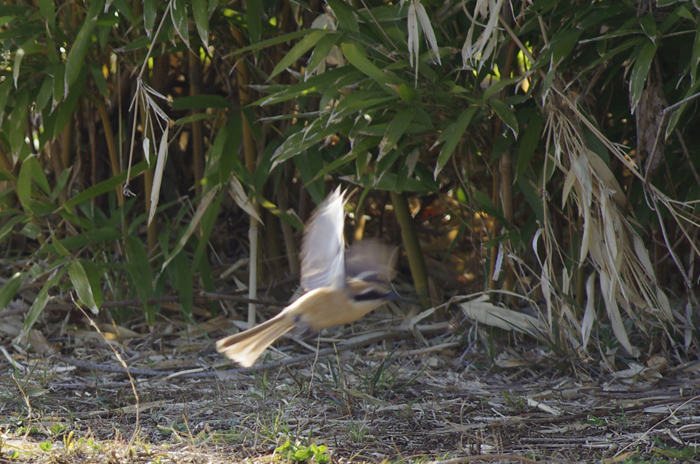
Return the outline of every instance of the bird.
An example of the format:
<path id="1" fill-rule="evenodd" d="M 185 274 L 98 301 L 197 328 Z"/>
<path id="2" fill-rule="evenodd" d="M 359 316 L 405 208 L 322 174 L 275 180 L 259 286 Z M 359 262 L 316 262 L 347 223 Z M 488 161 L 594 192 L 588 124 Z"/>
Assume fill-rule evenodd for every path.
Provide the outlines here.
<path id="1" fill-rule="evenodd" d="M 357 241 L 349 248 L 345 247 L 344 232 L 346 192 L 339 187 L 324 199 L 311 216 L 303 235 L 300 255 L 301 267 L 300 284 L 306 292 L 274 317 L 256 326 L 217 341 L 216 350 L 244 367 L 251 367 L 265 350 L 280 337 L 296 328 L 318 331 L 325 328 L 354 322 L 380 306 L 398 296 L 388 284 L 395 274 L 396 249 L 373 239 Z"/>

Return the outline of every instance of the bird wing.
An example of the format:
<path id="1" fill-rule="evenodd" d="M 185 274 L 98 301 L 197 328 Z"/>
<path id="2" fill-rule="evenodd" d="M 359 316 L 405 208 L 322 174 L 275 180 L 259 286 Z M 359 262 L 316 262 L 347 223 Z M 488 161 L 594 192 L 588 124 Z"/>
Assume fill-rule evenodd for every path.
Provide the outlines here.
<path id="1" fill-rule="evenodd" d="M 376 239 L 367 239 L 355 242 L 345 251 L 345 274 L 348 280 L 353 279 L 371 282 L 386 283 L 391 281 L 394 277 L 396 273 L 395 267 L 398 255 L 398 251 L 396 247 L 390 246 L 382 243 Z"/>
<path id="2" fill-rule="evenodd" d="M 322 287 L 342 288 L 345 284 L 345 262 L 344 258 L 345 246 L 344 235 L 345 203 L 344 194 L 339 187 L 325 199 L 312 215 L 303 237 L 301 251 L 301 285 L 307 291 Z"/>

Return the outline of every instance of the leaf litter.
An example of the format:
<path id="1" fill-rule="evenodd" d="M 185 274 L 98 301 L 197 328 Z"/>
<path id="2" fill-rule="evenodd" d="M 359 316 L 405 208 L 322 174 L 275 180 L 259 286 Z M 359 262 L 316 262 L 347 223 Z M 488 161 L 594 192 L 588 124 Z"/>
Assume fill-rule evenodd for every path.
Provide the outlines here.
<path id="1" fill-rule="evenodd" d="M 35 335 L 38 351 L 24 351 L 17 345 L 8 346 L 13 335 L 3 331 L 0 381 L 2 442 L 0 459 L 21 462 L 65 463 L 102 462 L 266 462 L 286 459 L 274 451 L 288 440 L 305 446 L 324 445 L 332 462 L 432 461 L 451 462 L 620 462 L 632 456 L 683 457 L 700 447 L 699 365 L 670 366 L 663 356 L 650 357 L 647 363 L 618 363 L 613 373 L 580 360 L 575 368 L 519 332 L 501 332 L 463 314 L 446 324 L 420 316 L 405 321 L 388 307 L 355 324 L 323 332 L 319 339 L 286 338 L 264 356 L 263 363 L 244 371 L 216 354 L 213 342 L 235 328 L 222 316 L 197 326 L 162 317 L 151 332 L 101 324 L 103 337 L 85 336 L 96 332 L 57 324 L 46 337 Z M 113 348 L 121 354 L 123 365 L 115 356 Z M 64 355 L 54 355 L 57 346 Z M 124 373 L 127 365 L 132 380 Z"/>

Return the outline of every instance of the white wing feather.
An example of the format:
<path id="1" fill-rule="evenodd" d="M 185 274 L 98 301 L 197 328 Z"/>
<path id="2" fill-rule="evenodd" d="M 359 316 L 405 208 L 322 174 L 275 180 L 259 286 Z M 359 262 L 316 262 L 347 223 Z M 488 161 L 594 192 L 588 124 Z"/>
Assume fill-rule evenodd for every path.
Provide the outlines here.
<path id="1" fill-rule="evenodd" d="M 344 235 L 345 203 L 344 194 L 339 187 L 325 199 L 312 215 L 303 237 L 301 251 L 301 286 L 307 291 L 317 288 L 324 287 L 345 288 L 345 265 L 344 260 L 345 246 Z"/>

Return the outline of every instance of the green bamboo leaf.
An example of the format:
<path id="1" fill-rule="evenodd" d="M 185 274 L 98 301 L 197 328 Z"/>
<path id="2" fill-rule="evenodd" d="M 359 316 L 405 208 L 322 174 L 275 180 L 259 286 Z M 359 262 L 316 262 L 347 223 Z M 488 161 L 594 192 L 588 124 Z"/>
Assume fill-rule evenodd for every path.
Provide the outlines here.
<path id="1" fill-rule="evenodd" d="M 56 103 L 63 101 L 65 96 L 64 94 L 65 90 L 65 65 L 62 63 L 58 63 L 53 66 L 52 72 L 53 82 L 54 87 L 53 90 L 53 98 Z"/>
<path id="2" fill-rule="evenodd" d="M 24 87 L 15 94 L 15 105 L 10 115 L 11 129 L 9 136 L 11 149 L 13 153 L 20 153 L 25 145 L 25 139 L 28 105 L 28 91 Z"/>
<path id="3" fill-rule="evenodd" d="M 48 301 L 49 296 L 48 294 L 49 290 L 56 286 L 66 271 L 66 267 L 64 266 L 57 270 L 54 267 L 53 273 L 47 280 L 35 298 L 24 322 L 19 338 L 25 340 L 34 324 L 42 313 Z M 60 262 L 55 264 L 61 264 Z"/>
<path id="4" fill-rule="evenodd" d="M 544 211 L 543 199 L 536 185 L 529 179 L 525 176 L 520 176 L 517 180 L 518 185 L 526 200 L 534 212 L 540 223 L 545 223 L 546 219 Z"/>
<path id="5" fill-rule="evenodd" d="M 520 77 L 512 77 L 514 78 L 499 79 L 491 82 L 489 86 L 485 89 L 484 93 L 481 98 L 481 102 L 486 102 L 494 95 L 505 87 L 521 81 L 523 79 Z"/>
<path id="6" fill-rule="evenodd" d="M 89 67 L 95 83 L 102 96 L 109 100 L 109 93 L 106 81 L 102 70 L 97 64 L 91 63 Z"/>
<path id="7" fill-rule="evenodd" d="M 64 95 L 68 95 L 68 90 L 76 81 L 84 66 L 87 51 L 92 39 L 92 35 L 96 26 L 98 16 L 104 7 L 104 0 L 94 0 L 89 3 L 89 8 L 87 14 L 73 43 L 67 57 L 65 67 L 65 80 Z"/>
<path id="8" fill-rule="evenodd" d="M 237 177 L 242 182 L 249 181 L 249 173 L 243 164 L 237 152 L 242 140 L 242 118 L 239 111 L 229 117 L 224 130 L 220 131 L 217 135 L 212 148 L 212 160 L 220 159 L 219 183 L 223 186 L 237 166 L 236 172 L 246 176 L 246 179 L 242 179 L 237 173 Z"/>
<path id="9" fill-rule="evenodd" d="M 175 110 L 199 109 L 218 108 L 222 108 L 226 109 L 232 107 L 232 103 L 222 96 L 205 94 L 206 95 L 198 95 L 175 98 L 172 103 L 172 109 Z"/>
<path id="10" fill-rule="evenodd" d="M 209 246 L 209 238 L 216 224 L 221 205 L 224 195 L 217 195 L 211 205 L 205 209 L 200 222 L 200 233 L 193 257 L 193 268 L 198 269 L 201 263 L 206 260 L 206 251 Z"/>
<path id="11" fill-rule="evenodd" d="M 310 34 L 316 31 L 316 29 L 303 29 L 276 37 L 248 46 L 239 49 L 225 56 L 228 57 L 234 57 L 247 52 L 252 51 L 256 52 L 265 48 L 287 42 Z"/>
<path id="12" fill-rule="evenodd" d="M 17 183 L 17 194 L 21 203 L 26 210 L 30 211 L 29 206 L 30 206 L 29 202 L 31 198 L 32 180 L 32 171 L 31 166 L 32 160 L 36 161 L 35 157 L 28 157 L 22 165 L 21 165 Z"/>
<path id="13" fill-rule="evenodd" d="M 649 70 L 657 49 L 657 45 L 651 41 L 647 41 L 645 45 L 641 49 L 638 55 L 631 73 L 630 78 L 629 90 L 630 94 L 630 103 L 631 111 L 633 114 L 638 104 L 646 82 Z"/>
<path id="14" fill-rule="evenodd" d="M 29 166 L 31 170 L 31 175 L 33 180 L 42 190 L 45 194 L 50 195 L 51 193 L 51 188 L 49 184 L 48 180 L 41 165 L 36 157 L 32 156 L 25 160 Z"/>
<path id="15" fill-rule="evenodd" d="M 516 177 L 520 177 L 529 164 L 534 154 L 536 149 L 539 144 L 542 131 L 544 125 L 544 121 L 540 113 L 534 113 L 528 123 L 527 127 L 519 144 L 519 148 L 516 172 Z"/>
<path id="16" fill-rule="evenodd" d="M 208 7 L 208 0 L 192 0 L 193 15 L 196 27 L 199 35 L 205 48 L 208 48 L 209 22 Z M 250 1 L 246 2 L 250 4 Z"/>
<path id="17" fill-rule="evenodd" d="M 113 0 L 112 3 L 114 5 L 120 16 L 124 18 L 129 24 L 134 24 L 138 19 L 134 17 L 134 13 L 129 0 Z"/>
<path id="18" fill-rule="evenodd" d="M 148 300 L 154 296 L 154 279 L 149 260 L 143 243 L 136 236 L 128 236 L 127 240 L 128 260 L 127 269 L 129 272 L 130 279 L 135 288 L 139 298 L 143 304 L 149 326 L 153 325 L 155 321 L 155 316 L 156 306 L 148 303 Z"/>
<path id="19" fill-rule="evenodd" d="M 647 14 L 640 19 L 640 25 L 642 29 L 649 39 L 653 42 L 655 42 L 657 37 L 657 29 L 655 21 L 653 15 Z"/>
<path id="20" fill-rule="evenodd" d="M 434 173 L 435 178 L 448 162 L 457 145 L 479 108 L 478 106 L 471 106 L 462 112 L 456 121 L 446 128 L 437 141 L 436 145 L 444 142 L 443 148 L 438 156 L 438 158 Z"/>
<path id="21" fill-rule="evenodd" d="M 113 190 L 125 182 L 127 177 L 127 171 L 123 171 L 123 172 L 85 190 L 69 200 L 62 204 L 62 208 L 70 208 L 90 199 L 107 192 Z M 131 177 L 134 178 L 149 168 L 145 160 L 132 167 L 131 172 Z"/>
<path id="22" fill-rule="evenodd" d="M 92 261 L 85 259 L 80 259 L 79 261 L 86 273 L 95 304 L 99 308 L 102 304 L 104 299 L 101 282 L 101 277 L 103 273 Z"/>
<path id="23" fill-rule="evenodd" d="M 258 202 L 260 206 L 264 208 L 270 212 L 274 215 L 287 222 L 291 225 L 296 229 L 300 231 L 304 230 L 305 227 L 303 221 L 299 217 L 294 214 L 290 214 L 282 210 L 273 203 L 266 199 L 258 196 Z"/>
<path id="24" fill-rule="evenodd" d="M 404 107 L 399 107 L 397 113 L 389 124 L 385 134 L 379 145 L 380 151 L 377 159 L 380 160 L 391 150 L 395 147 L 399 140 L 403 135 L 414 117 L 415 112 L 413 106 L 402 106 Z"/>
<path id="25" fill-rule="evenodd" d="M 159 0 L 145 0 L 143 4 L 143 16 L 144 26 L 147 36 L 150 37 L 153 31 L 155 23 Z"/>
<path id="26" fill-rule="evenodd" d="M 0 227 L 0 244 L 8 237 L 12 235 L 11 234 L 14 230 L 14 226 L 28 218 L 18 212 L 9 219 L 3 223 L 2 227 Z M 2 307 L 0 304 L 0 310 Z"/>
<path id="27" fill-rule="evenodd" d="M 189 37 L 187 11 L 187 0 L 171 0 L 171 10 L 170 8 L 172 23 L 177 33 L 189 49 Z"/>
<path id="28" fill-rule="evenodd" d="M 511 106 L 507 104 L 500 100 L 490 100 L 489 103 L 491 107 L 496 113 L 502 121 L 512 132 L 515 138 L 517 139 L 519 130 L 517 118 L 513 111 Z"/>
<path id="29" fill-rule="evenodd" d="M 38 112 L 44 109 L 53 95 L 53 78 L 50 76 L 46 76 L 43 81 L 38 94 L 36 98 L 36 106 L 35 110 Z"/>
<path id="30" fill-rule="evenodd" d="M 330 33 L 319 41 L 313 51 L 306 68 L 305 75 L 309 76 L 314 73 L 319 66 L 327 57 L 341 36 L 341 34 L 334 33 Z"/>
<path id="31" fill-rule="evenodd" d="M 320 91 L 339 79 L 350 74 L 360 76 L 360 73 L 349 66 L 334 69 L 318 75 L 310 77 L 304 81 L 287 87 L 283 87 L 281 91 L 274 93 L 270 96 L 265 97 L 253 103 L 254 106 L 275 104 L 296 98 L 302 97 Z"/>
<path id="32" fill-rule="evenodd" d="M 689 60 L 690 65 L 691 85 L 695 84 L 697 79 L 698 69 L 700 65 L 700 21 L 697 21 L 697 23 L 693 45 L 692 53 L 690 61 Z"/>
<path id="33" fill-rule="evenodd" d="M 329 32 L 325 30 L 313 30 L 310 34 L 299 41 L 279 62 L 275 67 L 270 75 L 270 79 L 286 69 L 294 63 L 306 53 L 310 49 L 316 45 L 322 38 L 326 36 Z"/>
<path id="34" fill-rule="evenodd" d="M 262 34 L 263 5 L 261 0 L 246 0 L 246 19 L 248 27 L 248 38 L 251 44 L 256 44 L 260 41 Z"/>
<path id="35" fill-rule="evenodd" d="M 183 117 L 173 121 L 173 124 L 181 126 L 187 125 L 197 121 L 212 119 L 216 119 L 218 116 L 214 114 L 200 113 L 196 113 L 188 116 Z"/>
<path id="36" fill-rule="evenodd" d="M 12 80 L 6 78 L 0 85 L 0 124 L 2 123 L 4 114 L 8 99 L 12 92 L 13 84 Z"/>
<path id="37" fill-rule="evenodd" d="M 213 188 L 204 194 L 200 201 L 196 211 L 187 228 L 181 235 L 175 247 L 168 258 L 166 259 L 161 268 L 161 272 L 165 270 L 170 262 L 184 247 L 194 232 L 198 229 L 199 223 L 219 191 L 219 188 Z"/>
<path id="38" fill-rule="evenodd" d="M 194 295 L 193 286 L 193 266 L 189 261 L 186 253 L 182 251 L 175 256 L 171 264 L 168 268 L 168 275 L 170 280 L 171 286 L 177 290 L 182 309 L 185 314 L 191 315 L 194 307 L 193 300 Z"/>
<path id="39" fill-rule="evenodd" d="M 364 48 L 354 43 L 347 43 L 342 45 L 342 51 L 348 62 L 360 71 L 378 83 L 383 90 L 395 96 L 396 92 L 390 87 L 391 82 L 380 68 L 367 58 Z"/>
<path id="40" fill-rule="evenodd" d="M 87 76 L 87 67 L 81 64 L 77 77 L 73 85 L 68 90 L 67 96 L 64 95 L 63 88 L 58 94 L 54 93 L 54 99 L 58 95 L 64 99 L 63 103 L 56 107 L 51 114 L 49 119 L 54 118 L 53 127 L 53 132 L 47 130 L 44 135 L 47 137 L 51 134 L 57 139 L 65 127 L 74 115 L 80 98 L 83 94 L 85 81 Z"/>
<path id="41" fill-rule="evenodd" d="M 51 244 L 53 247 L 52 251 L 55 250 L 56 254 L 57 254 L 64 258 L 71 256 L 71 254 L 60 242 L 55 235 L 53 231 L 50 231 L 51 240 Z"/>
<path id="42" fill-rule="evenodd" d="M 38 0 L 41 15 L 45 20 L 48 27 L 49 31 L 53 31 L 55 26 L 56 18 L 54 0 Z"/>
<path id="43" fill-rule="evenodd" d="M 557 34 L 557 36 L 552 39 L 553 43 L 552 54 L 552 61 L 556 66 L 565 58 L 569 55 L 577 44 L 580 36 L 583 31 L 577 28 L 566 28 Z"/>
<path id="44" fill-rule="evenodd" d="M 328 6 L 332 9 L 335 16 L 337 18 L 340 29 L 353 33 L 357 32 L 359 29 L 358 21 L 353 10 L 349 4 L 339 0 L 327 0 Z"/>
<path id="45" fill-rule="evenodd" d="M 68 250 L 85 247 L 95 244 L 117 240 L 122 237 L 121 231 L 113 227 L 105 227 L 103 228 L 95 229 L 79 234 L 68 237 L 60 241 L 61 246 Z M 44 251 L 51 253 L 57 253 L 51 244 L 44 247 Z"/>
<path id="46" fill-rule="evenodd" d="M 77 294 L 80 303 L 88 307 L 96 315 L 99 311 L 99 310 L 94 300 L 92 289 L 88 280 L 87 274 L 81 263 L 78 261 L 72 261 L 67 267 L 71 282 Z"/>
<path id="47" fill-rule="evenodd" d="M 9 303 L 15 296 L 19 290 L 24 281 L 26 277 L 26 273 L 20 272 L 16 272 L 0 289 L 0 313 L 6 308 Z"/>
<path id="48" fill-rule="evenodd" d="M 38 226 L 28 221 L 20 231 L 21 234 L 33 240 L 37 238 L 41 234 L 41 230 Z"/>

